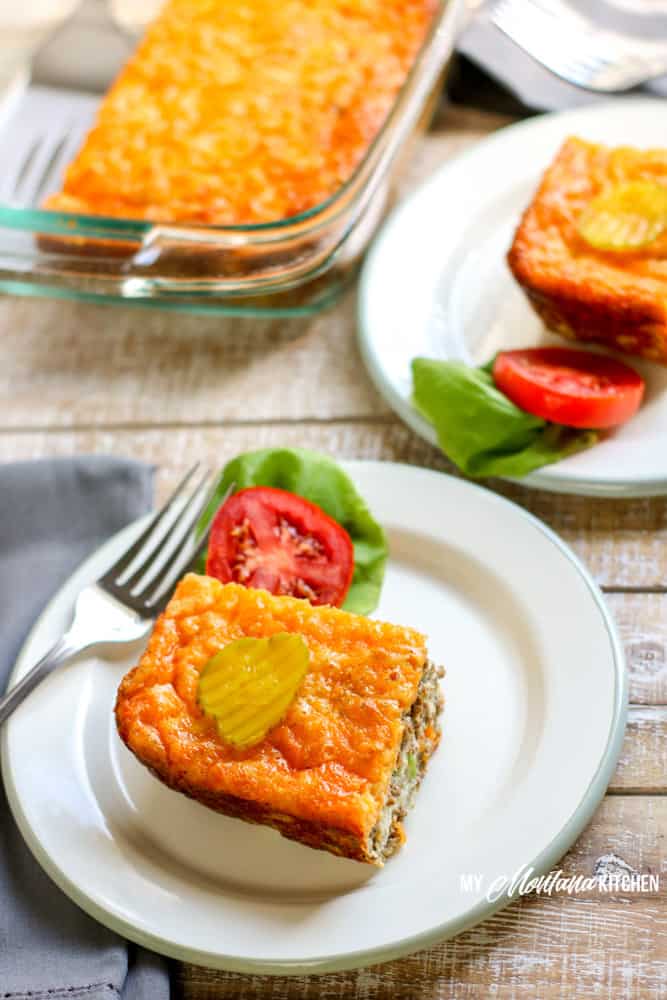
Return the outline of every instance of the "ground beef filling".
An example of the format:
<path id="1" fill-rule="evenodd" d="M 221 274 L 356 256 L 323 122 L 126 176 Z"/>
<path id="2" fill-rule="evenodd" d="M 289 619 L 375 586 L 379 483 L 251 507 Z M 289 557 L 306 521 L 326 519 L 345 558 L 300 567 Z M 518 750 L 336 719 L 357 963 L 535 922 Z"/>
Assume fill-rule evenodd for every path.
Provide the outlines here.
<path id="1" fill-rule="evenodd" d="M 439 733 L 438 718 L 442 708 L 442 698 L 439 686 L 439 679 L 445 672 L 429 660 L 422 676 L 415 701 L 405 717 L 405 730 L 382 813 L 369 838 L 369 849 L 372 857 L 385 861 L 401 846 L 402 838 L 401 822 L 413 804 L 428 762 L 437 742 L 426 735 L 429 728 Z"/>

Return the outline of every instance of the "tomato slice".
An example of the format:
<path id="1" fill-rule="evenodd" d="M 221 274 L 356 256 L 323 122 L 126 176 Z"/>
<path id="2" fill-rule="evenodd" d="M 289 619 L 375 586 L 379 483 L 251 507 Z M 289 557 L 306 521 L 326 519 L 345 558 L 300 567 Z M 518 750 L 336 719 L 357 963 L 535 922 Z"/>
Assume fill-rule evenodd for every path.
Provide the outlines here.
<path id="1" fill-rule="evenodd" d="M 304 498 L 280 489 L 262 486 L 246 488 L 232 495 L 219 510 L 212 524 L 206 567 L 207 574 L 225 582 L 235 582 L 274 593 L 308 599 L 312 604 L 341 606 L 351 585 L 354 569 L 354 556 L 352 540 L 346 530 L 317 506 Z"/>
<path id="2" fill-rule="evenodd" d="M 632 417 L 641 404 L 645 386 L 644 381 L 634 369 L 611 357 L 574 349 L 554 347 L 506 351 L 498 354 L 493 365 L 493 378 L 498 388 L 523 410 L 546 420 L 572 427 L 601 429 L 616 426 Z"/>

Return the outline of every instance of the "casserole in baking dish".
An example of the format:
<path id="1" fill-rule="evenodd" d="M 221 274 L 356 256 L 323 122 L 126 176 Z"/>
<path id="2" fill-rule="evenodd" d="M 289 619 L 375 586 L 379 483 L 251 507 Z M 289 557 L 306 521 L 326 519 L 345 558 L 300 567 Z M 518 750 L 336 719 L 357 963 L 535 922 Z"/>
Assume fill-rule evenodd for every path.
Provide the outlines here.
<path id="1" fill-rule="evenodd" d="M 459 3 L 455 0 L 413 0 L 408 4 L 330 0 L 273 5 L 260 0 L 231 7 L 214 2 L 170 0 L 101 104 L 90 95 L 33 87 L 15 95 L 4 121 L 13 129 L 13 154 L 0 193 L 0 281 L 7 290 L 235 311 L 297 312 L 322 306 L 340 290 L 372 234 L 386 204 L 398 152 L 418 126 L 452 48 Z"/>

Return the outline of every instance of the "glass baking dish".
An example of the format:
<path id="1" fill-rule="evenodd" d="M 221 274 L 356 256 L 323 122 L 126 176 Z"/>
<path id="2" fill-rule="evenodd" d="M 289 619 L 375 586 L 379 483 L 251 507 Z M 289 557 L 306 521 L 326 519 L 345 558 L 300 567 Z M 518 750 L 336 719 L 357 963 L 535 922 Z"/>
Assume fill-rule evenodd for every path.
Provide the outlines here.
<path id="1" fill-rule="evenodd" d="M 6 90 L 0 109 L 0 136 L 4 160 L 0 170 L 0 290 L 14 294 L 67 298 L 232 314 L 290 315 L 316 312 L 334 301 L 349 282 L 388 205 L 395 178 L 410 140 L 425 128 L 452 50 L 463 5 L 462 0 L 443 0 L 430 31 L 384 125 L 349 180 L 330 198 L 305 213 L 274 223 L 230 227 L 169 225 L 40 210 L 44 196 L 58 189 L 63 170 L 80 145 L 92 121 L 101 96 L 67 86 L 52 87 L 32 82 L 20 73 Z"/>

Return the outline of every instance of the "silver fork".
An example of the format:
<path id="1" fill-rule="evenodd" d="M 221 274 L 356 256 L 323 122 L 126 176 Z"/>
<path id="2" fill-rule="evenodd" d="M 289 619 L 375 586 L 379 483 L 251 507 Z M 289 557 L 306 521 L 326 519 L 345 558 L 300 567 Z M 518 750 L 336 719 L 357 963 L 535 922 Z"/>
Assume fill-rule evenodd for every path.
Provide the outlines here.
<path id="1" fill-rule="evenodd" d="M 601 28 L 560 0 L 496 0 L 489 13 L 492 22 L 529 55 L 553 73 L 570 83 L 594 91 L 608 93 L 628 90 L 667 72 L 667 42 L 657 43 Z"/>
<path id="2" fill-rule="evenodd" d="M 62 637 L 0 701 L 0 724 L 5 721 L 34 688 L 57 667 L 81 652 L 97 647 L 130 645 L 145 636 L 154 620 L 164 609 L 179 578 L 194 567 L 205 548 L 214 514 L 208 520 L 206 529 L 198 539 L 194 530 L 211 504 L 218 479 L 207 472 L 200 476 L 188 497 L 187 488 L 200 467 L 197 463 L 187 474 L 163 507 L 157 511 L 142 534 L 98 580 L 82 589 L 76 600 L 72 625 Z M 216 512 L 233 490 L 232 485 L 216 508 Z M 168 514 L 177 510 L 170 523 Z"/>
<path id="3" fill-rule="evenodd" d="M 38 206 L 46 195 L 57 188 L 65 167 L 83 140 L 85 129 L 80 123 L 65 123 L 58 121 L 50 123 L 49 128 L 36 134 L 25 148 L 18 147 L 12 151 L 12 157 L 3 173 L 0 185 L 0 197 L 11 204 L 23 207 Z"/>

